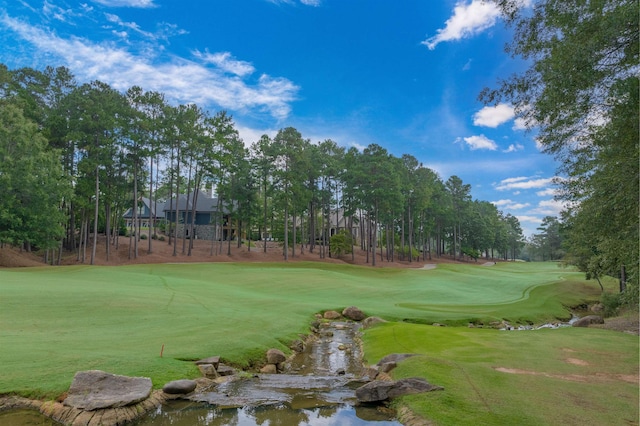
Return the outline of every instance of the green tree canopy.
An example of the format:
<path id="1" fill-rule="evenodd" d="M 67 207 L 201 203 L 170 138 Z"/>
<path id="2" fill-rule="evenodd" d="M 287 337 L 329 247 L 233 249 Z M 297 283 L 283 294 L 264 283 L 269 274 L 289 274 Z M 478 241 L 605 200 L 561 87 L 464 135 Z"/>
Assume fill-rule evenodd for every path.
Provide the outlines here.
<path id="1" fill-rule="evenodd" d="M 605 273 L 616 277 L 625 265 L 633 288 L 628 295 L 637 302 L 638 262 L 639 131 L 638 63 L 639 59 L 639 4 L 637 0 L 602 0 L 594 1 L 536 0 L 532 11 L 520 7 L 522 2 L 515 0 L 496 0 L 516 33 L 508 51 L 529 61 L 531 65 L 528 70 L 502 81 L 498 90 L 485 90 L 479 97 L 487 103 L 511 102 L 529 128 L 538 132 L 538 139 L 547 153 L 555 155 L 561 162 L 561 170 L 567 177 L 561 184 L 563 191 L 562 197 L 570 202 L 564 216 L 567 228 L 569 259 L 588 273 Z"/>

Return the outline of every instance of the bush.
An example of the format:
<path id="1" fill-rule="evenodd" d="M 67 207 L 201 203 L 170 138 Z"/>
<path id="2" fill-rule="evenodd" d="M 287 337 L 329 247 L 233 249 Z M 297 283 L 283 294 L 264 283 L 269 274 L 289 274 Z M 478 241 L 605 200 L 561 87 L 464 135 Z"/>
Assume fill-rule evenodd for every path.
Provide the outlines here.
<path id="1" fill-rule="evenodd" d="M 620 293 L 603 293 L 601 297 L 601 302 L 604 308 L 603 312 L 605 317 L 609 317 L 617 315 L 622 302 Z"/>
<path id="2" fill-rule="evenodd" d="M 141 234 L 140 237 L 141 240 L 145 240 L 149 238 L 148 237 L 147 234 Z"/>
<path id="3" fill-rule="evenodd" d="M 397 254 L 403 259 L 408 260 L 409 256 L 409 248 L 410 247 L 406 246 L 404 248 L 397 246 L 394 249 Z M 412 259 L 418 259 L 420 255 L 420 253 L 418 249 L 414 247 L 412 247 L 411 252 Z"/>
<path id="4" fill-rule="evenodd" d="M 351 253 L 353 249 L 353 239 L 350 233 L 345 230 L 341 230 L 340 232 L 334 235 L 330 239 L 330 248 L 332 255 L 339 257 L 345 254 Z"/>
<path id="5" fill-rule="evenodd" d="M 480 251 L 472 248 L 467 247 L 463 247 L 462 249 L 462 253 L 472 258 L 477 261 L 477 260 L 480 256 Z"/>

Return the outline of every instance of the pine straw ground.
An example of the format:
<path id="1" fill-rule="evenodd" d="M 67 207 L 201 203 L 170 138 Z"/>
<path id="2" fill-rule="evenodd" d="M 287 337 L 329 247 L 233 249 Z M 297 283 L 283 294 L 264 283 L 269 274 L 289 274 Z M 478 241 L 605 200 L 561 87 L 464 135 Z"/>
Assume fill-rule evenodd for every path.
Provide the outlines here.
<path id="1" fill-rule="evenodd" d="M 100 239 L 97 246 L 95 264 L 114 266 L 136 264 L 211 262 L 284 262 L 283 249 L 279 243 L 267 242 L 266 252 L 262 242 L 251 242 L 250 249 L 246 242 L 238 248 L 236 241 L 232 241 L 230 249 L 227 242 L 223 242 L 222 247 L 216 241 L 211 255 L 211 241 L 194 240 L 191 256 L 187 255 L 189 240 L 185 242 L 185 250 L 183 255 L 183 240 L 179 239 L 176 248 L 176 256 L 172 255 L 175 248 L 166 241 L 152 240 L 152 252 L 149 252 L 149 240 L 138 241 L 138 256 L 134 255 L 133 244 L 130 251 L 130 238 L 120 237 L 117 250 L 114 244 L 110 248 L 110 256 L 107 262 L 105 238 Z M 350 253 L 338 259 L 320 256 L 320 247 L 316 246 L 312 254 L 307 247 L 302 248 L 297 245 L 293 256 L 290 249 L 288 262 L 310 261 L 362 265 L 371 265 L 371 259 L 367 262 L 366 252 L 356 249 L 353 258 Z M 45 266 L 43 255 L 31 253 L 4 245 L 0 250 L 0 268 L 28 267 Z M 619 317 L 607 318 L 604 325 L 592 327 L 603 328 L 640 335 L 640 320 L 636 311 L 622 313 Z M 410 262 L 396 260 L 392 262 L 381 260 L 379 251 L 377 254 L 376 267 L 419 268 L 440 263 L 469 263 L 481 266 L 485 265 L 485 261 L 455 261 L 448 257 L 435 258 Z M 81 264 L 76 253 L 63 253 L 62 260 L 63 265 Z M 89 264 L 90 260 L 91 246 L 86 251 L 84 264 Z"/>

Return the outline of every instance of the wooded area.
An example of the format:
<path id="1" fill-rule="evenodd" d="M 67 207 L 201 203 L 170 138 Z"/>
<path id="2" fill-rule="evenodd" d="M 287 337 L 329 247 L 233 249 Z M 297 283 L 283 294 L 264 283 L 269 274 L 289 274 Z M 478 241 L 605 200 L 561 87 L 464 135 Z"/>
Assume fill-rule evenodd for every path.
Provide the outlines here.
<path id="1" fill-rule="evenodd" d="M 224 110 L 213 115 L 194 104 L 171 106 L 162 93 L 146 92 L 137 86 L 121 94 L 102 81 L 78 85 L 67 68 L 9 70 L 4 66 L 0 72 L 2 84 L 2 186 L 0 240 L 4 243 L 42 250 L 60 249 L 75 250 L 82 261 L 89 246 L 89 263 L 94 262 L 98 234 L 108 236 L 107 257 L 110 245 L 118 244 L 118 234 L 123 232 L 123 213 L 144 195 L 151 200 L 174 200 L 175 194 L 184 194 L 194 202 L 203 189 L 215 188 L 219 201 L 237 227 L 237 235 L 252 239 L 273 238 L 284 243 L 284 260 L 302 250 L 318 251 L 320 257 L 329 256 L 331 236 L 345 230 L 360 247 L 371 252 L 371 263 L 375 266 L 374 248 L 380 248 L 381 258 L 409 260 L 448 253 L 454 256 L 515 258 L 524 240 L 517 218 L 502 214 L 492 203 L 471 199 L 470 186 L 454 176 L 445 181 L 410 155 L 395 157 L 374 143 L 363 150 L 345 149 L 330 139 L 313 144 L 292 127 L 281 129 L 274 138 L 264 135 L 248 148 L 239 136 L 231 117 Z M 188 234 L 188 224 L 179 228 L 169 223 L 162 227 L 170 244 Z M 129 230 L 138 236 L 146 232 L 150 253 L 159 231 L 152 220 L 148 230 Z M 138 256 L 135 237 L 131 256 Z"/>
<path id="2" fill-rule="evenodd" d="M 82 261 L 90 245 L 89 261 L 93 264 L 99 234 L 107 236 L 106 256 L 122 231 L 122 214 L 144 195 L 151 200 L 168 200 L 177 193 L 196 198 L 201 188 L 215 188 L 220 202 L 236 226 L 237 235 L 255 239 L 271 237 L 283 242 L 285 260 L 300 250 L 317 250 L 319 256 L 328 256 L 332 232 L 359 230 L 357 243 L 371 255 L 371 264 L 375 265 L 374 249 L 383 258 L 415 259 L 419 256 L 487 257 L 516 258 L 524 243 L 518 218 L 501 212 L 490 202 L 471 199 L 470 187 L 454 175 L 445 181 L 410 155 L 395 157 L 379 145 L 371 144 L 361 152 L 354 148 L 345 149 L 333 140 L 311 142 L 292 127 L 283 128 L 272 138 L 266 135 L 246 146 L 226 111 L 210 113 L 195 105 L 170 105 L 164 95 L 134 87 L 122 94 L 101 81 L 79 84 L 67 68 L 15 69 L 0 66 L 0 243 L 46 251 L 75 250 Z M 621 278 L 621 291 L 628 283 L 633 289 L 625 295 L 637 305 L 638 293 L 639 96 L 638 69 L 639 55 L 638 2 L 634 0 L 586 2 L 539 1 L 524 10 L 519 0 L 498 0 L 505 17 L 516 33 L 508 51 L 531 62 L 530 69 L 499 82 L 498 90 L 486 89 L 479 98 L 489 105 L 508 101 L 535 134 L 538 142 L 561 162 L 560 198 L 569 202 L 561 218 L 547 217 L 529 242 L 527 252 L 529 259 L 563 259 L 596 280 L 604 274 Z M 152 223 L 148 231 L 148 252 L 152 251 L 158 231 Z M 177 226 L 165 228 L 171 245 L 179 237 Z M 132 256 L 136 256 L 140 230 L 134 231 Z"/>

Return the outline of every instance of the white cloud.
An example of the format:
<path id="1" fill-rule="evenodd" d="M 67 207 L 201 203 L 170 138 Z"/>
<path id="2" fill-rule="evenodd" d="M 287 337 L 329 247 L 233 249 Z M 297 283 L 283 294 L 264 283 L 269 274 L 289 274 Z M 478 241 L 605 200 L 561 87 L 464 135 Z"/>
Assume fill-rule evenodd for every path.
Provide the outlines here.
<path id="1" fill-rule="evenodd" d="M 71 9 L 64 9 L 49 2 L 50 1 L 45 0 L 43 4 L 42 10 L 45 16 L 55 19 L 59 21 L 67 23 L 69 22 L 68 18 L 78 17 L 80 15 L 76 13 Z"/>
<path id="2" fill-rule="evenodd" d="M 178 29 L 177 25 L 162 22 L 157 24 L 157 31 L 154 33 L 142 30 L 140 26 L 136 23 L 123 21 L 119 16 L 109 13 L 104 14 L 108 21 L 119 26 L 129 29 L 151 40 L 167 40 L 170 36 L 187 34 L 187 31 Z M 114 30 L 114 34 L 121 36 L 127 32 L 118 32 Z"/>
<path id="3" fill-rule="evenodd" d="M 106 17 L 108 21 L 115 24 L 132 30 L 148 38 L 155 39 L 155 37 L 152 33 L 142 30 L 139 25 L 134 22 L 127 22 L 120 20 L 122 19 L 115 14 L 105 13 L 105 17 Z"/>
<path id="4" fill-rule="evenodd" d="M 548 188 L 541 191 L 537 191 L 536 194 L 537 195 L 541 197 L 548 196 L 554 196 L 558 194 L 558 192 L 556 189 L 552 188 Z"/>
<path id="5" fill-rule="evenodd" d="M 96 3 L 109 7 L 121 7 L 144 8 L 152 8 L 158 6 L 154 4 L 154 0 L 92 0 Z"/>
<path id="6" fill-rule="evenodd" d="M 251 63 L 234 59 L 229 52 L 222 52 L 214 53 L 194 51 L 194 55 L 206 63 L 210 63 L 215 65 L 222 70 L 239 76 L 244 76 L 252 74 L 255 70 L 255 69 Z"/>
<path id="7" fill-rule="evenodd" d="M 474 125 L 495 128 L 504 123 L 510 120 L 514 117 L 514 111 L 513 107 L 507 104 L 502 103 L 495 106 L 486 106 L 476 113 L 473 118 Z"/>
<path id="8" fill-rule="evenodd" d="M 540 224 L 541 222 L 541 218 L 537 216 L 523 215 L 517 215 L 516 217 L 521 223 L 523 222 L 527 222 L 536 224 Z"/>
<path id="9" fill-rule="evenodd" d="M 463 138 L 464 142 L 469 146 L 471 150 L 478 150 L 482 149 L 491 150 L 496 150 L 498 146 L 494 141 L 490 139 L 483 135 L 475 136 L 467 137 Z M 457 143 L 461 140 L 458 138 Z"/>
<path id="10" fill-rule="evenodd" d="M 520 144 L 510 144 L 510 146 L 505 150 L 503 150 L 504 153 L 508 153 L 520 151 L 524 149 L 524 146 Z"/>
<path id="11" fill-rule="evenodd" d="M 514 119 L 514 124 L 512 128 L 514 130 L 527 130 L 526 120 L 523 118 L 519 118 L 521 117 Z"/>
<path id="12" fill-rule="evenodd" d="M 470 4 L 466 4 L 462 2 L 458 2 L 455 7 L 452 16 L 447 20 L 443 29 L 438 29 L 436 35 L 425 40 L 422 43 L 432 50 L 441 42 L 455 40 L 470 37 L 483 31 L 493 26 L 501 13 L 497 5 L 493 2 L 481 0 L 472 0 Z"/>
<path id="13" fill-rule="evenodd" d="M 240 137 L 243 141 L 246 147 L 250 147 L 254 143 L 260 140 L 262 135 L 267 134 L 271 139 L 277 134 L 277 130 L 273 129 L 259 129 L 253 128 L 239 124 L 240 123 L 235 123 L 235 127 L 238 131 Z"/>
<path id="14" fill-rule="evenodd" d="M 290 103 L 295 100 L 299 87 L 286 78 L 273 77 L 263 74 L 247 82 L 239 76 L 226 74 L 227 70 L 177 57 L 162 62 L 153 55 L 157 53 L 147 49 L 143 54 L 137 55 L 112 43 L 96 43 L 77 37 L 66 39 L 5 15 L 0 15 L 0 23 L 17 33 L 24 40 L 34 45 L 40 53 L 57 56 L 70 68 L 79 80 L 101 80 L 120 90 L 126 90 L 135 84 L 146 89 L 165 93 L 169 99 L 179 102 L 195 102 L 204 107 L 214 105 L 225 109 L 266 113 L 280 120 L 288 116 L 291 109 Z"/>
<path id="15" fill-rule="evenodd" d="M 547 216 L 558 216 L 562 210 L 567 206 L 565 202 L 553 199 L 545 200 L 539 202 L 537 208 L 531 210 L 530 213 L 532 213 Z"/>
<path id="16" fill-rule="evenodd" d="M 548 186 L 552 184 L 555 178 L 536 178 L 532 179 L 528 178 L 518 177 L 516 178 L 510 178 L 503 180 L 497 185 L 494 184 L 496 190 L 503 191 L 507 190 L 520 189 L 526 189 L 543 188 Z"/>
<path id="17" fill-rule="evenodd" d="M 316 7 L 321 5 L 322 0 L 300 0 L 300 3 L 304 5 Z M 266 0 L 269 2 L 275 4 L 294 4 L 297 3 L 293 0 Z"/>
<path id="18" fill-rule="evenodd" d="M 493 201 L 492 204 L 493 204 L 497 207 L 499 207 L 511 210 L 517 210 L 525 208 L 530 206 L 530 204 L 528 203 L 518 203 L 513 201 L 509 199 L 502 199 L 504 200 Z"/>
<path id="19" fill-rule="evenodd" d="M 469 71 L 467 70 L 471 69 L 472 59 L 469 59 L 465 64 L 462 69 L 464 71 Z"/>

